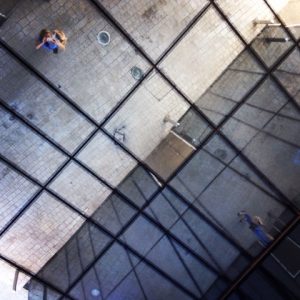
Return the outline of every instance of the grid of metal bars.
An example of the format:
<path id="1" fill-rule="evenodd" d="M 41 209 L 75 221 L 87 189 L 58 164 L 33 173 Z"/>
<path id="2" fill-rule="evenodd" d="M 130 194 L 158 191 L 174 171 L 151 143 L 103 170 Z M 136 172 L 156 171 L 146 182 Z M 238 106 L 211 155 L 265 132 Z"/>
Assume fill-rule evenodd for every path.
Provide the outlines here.
<path id="1" fill-rule="evenodd" d="M 18 166 L 1 155 L 0 159 L 6 164 L 26 178 L 40 187 L 39 191 L 11 220 L 0 232 L 1 237 L 15 223 L 34 202 L 42 192 L 46 191 L 65 205 L 88 221 L 110 237 L 111 241 L 73 283 L 66 292 L 61 291 L 47 281 L 37 277 L 22 267 L 2 256 L 0 258 L 54 290 L 60 293 L 64 297 L 70 297 L 69 292 L 85 275 L 100 257 L 102 257 L 114 242 L 119 243 L 125 250 L 134 255 L 191 297 L 197 299 L 195 295 L 181 284 L 140 254 L 133 248 L 120 239 L 121 234 L 141 215 L 151 222 L 165 234 L 171 242 L 175 241 L 185 249 L 196 259 L 221 278 L 228 282 L 231 282 L 227 275 L 223 274 L 184 243 L 156 220 L 144 212 L 145 208 L 166 188 L 170 190 L 202 219 L 219 233 L 222 237 L 241 252 L 249 261 L 249 265 L 240 277 L 225 292 L 222 298 L 223 300 L 239 286 L 241 282 L 271 251 L 299 221 L 299 211 L 292 201 L 286 197 L 276 185 L 270 181 L 268 177 L 262 173 L 256 165 L 252 162 L 219 130 L 261 85 L 267 77 L 271 77 L 299 113 L 300 109 L 298 104 L 272 72 L 290 55 L 294 49 L 300 50 L 299 43 L 281 19 L 274 11 L 267 1 L 263 0 L 281 24 L 287 35 L 295 43 L 269 68 L 252 47 L 251 43 L 247 43 L 219 6 L 212 0 L 198 13 L 155 63 L 147 54 L 131 37 L 117 20 L 96 0 L 86 0 L 93 4 L 95 8 L 111 22 L 135 50 L 151 65 L 150 69 L 138 83 L 131 89 L 110 114 L 109 113 L 99 125 L 70 98 L 12 48 L 1 39 L 0 45 L 13 57 L 64 101 L 96 127 L 86 140 L 71 154 L 42 131 L 0 99 L 0 105 L 62 153 L 69 159 L 43 184 L 22 170 Z M 264 251 L 258 258 L 254 258 L 241 247 L 238 241 L 234 240 L 229 234 L 217 226 L 173 187 L 169 183 L 203 147 L 214 135 L 219 135 L 229 147 L 233 149 L 264 183 L 276 193 L 281 201 L 296 214 L 295 218 L 269 248 Z M 229 26 L 243 44 L 246 50 L 249 51 L 265 72 L 262 77 L 232 109 L 217 126 L 188 98 L 164 72 L 159 69 L 158 65 L 166 56 L 180 41 L 198 21 L 205 12 L 212 6 Z M 212 129 L 210 133 L 180 167 L 176 169 L 166 181 L 115 138 L 103 128 L 104 124 L 118 111 L 154 69 L 190 106 Z M 136 213 L 124 227 L 115 235 L 92 219 L 70 203 L 48 188 L 48 186 L 65 167 L 71 161 L 75 162 L 95 178 L 108 187 L 125 202 L 135 209 Z M 88 144 L 99 130 L 103 133 L 138 163 L 139 166 L 151 173 L 161 182 L 160 188 L 140 207 L 118 189 L 114 187 L 77 159 L 76 156 L 84 146 Z M 268 277 L 272 276 L 265 270 Z"/>

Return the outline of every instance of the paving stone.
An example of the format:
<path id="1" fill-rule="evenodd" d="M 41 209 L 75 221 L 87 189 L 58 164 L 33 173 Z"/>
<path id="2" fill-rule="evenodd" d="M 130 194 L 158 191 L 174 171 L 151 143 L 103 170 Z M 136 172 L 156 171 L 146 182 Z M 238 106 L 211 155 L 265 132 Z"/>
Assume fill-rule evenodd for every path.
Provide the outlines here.
<path id="1" fill-rule="evenodd" d="M 255 164 L 259 166 L 260 170 L 270 178 L 272 182 L 276 184 L 298 207 L 299 205 L 299 187 L 298 183 L 299 173 L 299 165 L 298 161 L 299 151 L 299 147 L 296 147 L 286 142 L 277 139 L 265 133 L 259 133 L 245 149 L 244 152 Z"/>
<path id="2" fill-rule="evenodd" d="M 205 0 L 197 1 L 195 0 L 174 2 L 162 0 L 149 1 L 143 0 L 142 1 L 136 0 L 125 1 L 116 0 L 112 1 L 108 0 L 98 0 L 113 16 L 118 22 L 122 24 L 128 33 L 141 45 L 148 55 L 155 59 L 161 56 L 185 27 L 208 2 Z"/>
<path id="3" fill-rule="evenodd" d="M 160 297 L 163 299 L 170 299 L 179 300 L 193 299 L 187 295 L 180 290 L 159 274 L 147 266 L 142 262 L 137 268 L 137 273 L 144 288 L 146 293 L 147 299 L 152 300 L 159 299 Z"/>
<path id="4" fill-rule="evenodd" d="M 89 265 L 90 263 L 94 261 L 96 257 L 110 241 L 109 237 L 98 229 L 93 225 L 86 222 L 66 244 L 62 250 L 57 253 L 45 266 L 42 271 L 38 273 L 38 277 L 47 281 L 61 290 L 66 291 Z"/>
<path id="5" fill-rule="evenodd" d="M 171 241 L 166 237 L 165 237 L 159 241 L 147 255 L 148 260 L 149 259 L 171 276 L 196 295 L 200 297 L 200 291 L 192 280 L 189 274 L 182 263 L 182 258 L 179 253 L 176 252 L 175 243 Z"/>
<path id="6" fill-rule="evenodd" d="M 134 50 L 117 31 L 95 8 L 91 3 L 83 0 L 65 1 L 59 5 L 52 1 L 36 1 L 26 0 L 17 4 L 10 17 L 4 24 L 1 29 L 2 38 L 11 46 L 18 51 L 36 68 L 55 84 L 61 86 L 61 90 L 74 100 L 81 108 L 97 121 L 101 121 L 127 93 L 137 83 L 131 76 L 130 69 L 134 66 L 139 66 L 145 73 L 149 66 Z M 62 29 L 68 38 L 68 44 L 65 52 L 53 55 L 42 50 L 36 51 L 33 47 L 39 31 L 44 28 Z M 20 42 L 15 27 L 10 31 L 6 31 L 7 27 L 17 23 L 22 28 L 21 22 L 24 18 L 28 22 L 27 16 L 34 13 L 34 24 L 28 23 L 28 30 L 22 32 L 27 36 Z M 108 31 L 111 37 L 111 43 L 105 47 L 101 46 L 97 41 L 97 33 L 103 30 Z M 94 39 L 87 38 L 92 35 Z"/>
<path id="7" fill-rule="evenodd" d="M 300 80 L 300 74 L 299 76 L 300 71 L 299 67 L 300 61 L 300 53 L 298 49 L 295 49 L 288 57 L 277 69 L 275 72 L 276 76 L 291 95 L 295 99 L 298 104 L 300 104 L 299 84 Z M 299 115 L 299 111 L 298 114 L 296 115 Z"/>
<path id="8" fill-rule="evenodd" d="M 101 290 L 103 297 L 106 297 L 121 280 L 128 274 L 132 267 L 132 262 L 125 249 L 118 244 L 114 244 L 109 250 L 95 265 L 95 270 L 99 276 L 99 280 L 101 283 Z"/>
<path id="9" fill-rule="evenodd" d="M 282 94 L 274 83 L 274 82 L 268 79 L 258 89 L 224 126 L 222 130 L 227 136 L 231 138 L 240 149 L 244 148 L 254 136 L 270 122 L 276 113 L 280 112 L 287 102 L 287 98 Z"/>
<path id="10" fill-rule="evenodd" d="M 41 82 L 22 67 L 5 52 L 0 50 L 1 61 L 3 58 L 3 66 L 1 66 L 1 73 L 0 78 L 1 82 L 0 93 L 1 100 L 5 101 L 10 107 L 18 112 L 30 122 L 37 127 L 49 137 L 66 149 L 68 151 L 72 152 L 85 140 L 94 128 L 85 118 L 76 112 L 67 104 Z"/>
<path id="11" fill-rule="evenodd" d="M 105 129 L 107 130 L 143 161 L 168 134 L 172 128 L 172 124 L 164 122 L 164 118 L 168 115 L 170 119 L 176 122 L 187 110 L 189 106 L 162 78 L 158 73 L 152 73 L 133 95 L 128 100 L 106 124 Z"/>
<path id="12" fill-rule="evenodd" d="M 111 184 L 115 186 L 119 184 L 131 170 L 135 167 L 136 163 L 133 159 L 129 156 L 117 145 L 102 133 L 99 132 L 77 156 L 78 159 L 84 163 L 94 171 L 100 176 L 106 180 Z"/>
<path id="13" fill-rule="evenodd" d="M 17 164 L 22 169 L 40 181 L 45 182 L 57 169 L 61 164 L 65 161 L 66 157 L 47 142 L 7 112 L 0 108 L 0 120 L 1 118 L 0 137 L 1 141 L 0 148 L 0 153 L 8 159 Z"/>
<path id="14" fill-rule="evenodd" d="M 205 14 L 175 48 L 160 65 L 166 73 L 189 97 L 192 101 L 196 101 L 224 70 L 243 49 L 241 42 L 221 18 L 216 11 L 210 8 Z M 242 0 L 232 3 L 228 3 L 231 1 L 218 1 L 222 8 L 227 7 L 232 9 L 226 11 L 231 19 L 239 23 L 242 28 L 243 33 L 248 40 L 252 40 L 260 30 L 254 28 L 252 22 L 258 15 L 270 15 L 270 11 L 261 0 L 258 4 L 254 6 L 249 2 Z M 276 10 L 280 10 L 286 2 L 277 4 Z"/>
<path id="15" fill-rule="evenodd" d="M 92 217 L 97 223 L 103 226 L 107 229 L 114 234 L 117 234 L 130 220 L 137 212 L 132 208 L 123 200 L 119 197 L 114 194 L 109 196 L 106 200 L 97 210 Z"/>
<path id="16" fill-rule="evenodd" d="M 138 300 L 140 299 L 144 299 L 144 295 L 143 294 L 139 283 L 134 272 L 132 271 L 129 275 L 125 277 L 125 278 L 116 288 L 107 298 L 109 300 L 119 300 L 117 299 L 129 300 L 134 299 Z"/>
<path id="17" fill-rule="evenodd" d="M 217 158 L 217 159 L 225 164 L 229 163 L 237 154 L 234 150 L 227 145 L 223 138 L 222 138 L 218 135 L 214 135 L 204 147 L 204 151 L 210 153 L 211 156 Z"/>
<path id="18" fill-rule="evenodd" d="M 181 247 L 176 244 L 177 251 L 178 251 L 185 264 L 192 274 L 195 280 L 198 284 L 200 288 L 203 295 L 206 291 L 216 279 L 216 275 L 210 271 L 206 268 L 197 260 Z"/>
<path id="19" fill-rule="evenodd" d="M 142 255 L 148 252 L 157 242 L 157 241 L 161 239 L 163 235 L 163 233 L 148 221 L 148 220 L 141 216 L 139 216 L 135 221 L 126 231 L 122 236 L 123 240 L 135 249 Z"/>
<path id="20" fill-rule="evenodd" d="M 161 62 L 160 67 L 191 100 L 195 102 L 225 69 L 242 50 L 243 46 L 241 43 L 225 22 L 213 8 L 210 8 L 187 34 L 167 57 Z"/>
<path id="21" fill-rule="evenodd" d="M 158 189 L 159 185 L 154 176 L 147 171 L 141 167 L 137 167 L 119 184 L 118 189 L 124 195 L 137 205 L 140 206 L 144 205 L 152 196 Z"/>
<path id="22" fill-rule="evenodd" d="M 73 235 L 83 222 L 82 218 L 46 193 L 43 193 L 23 215 L 0 239 L 0 250 L 1 254 L 22 266 L 35 273 L 64 245 L 65 241 Z"/>
<path id="23" fill-rule="evenodd" d="M 228 67 L 220 76 L 195 103 L 211 120 L 217 124 L 219 124 L 243 98 L 255 85 L 262 77 L 264 72 L 251 55 L 247 51 L 243 51 Z"/>
<path id="24" fill-rule="evenodd" d="M 50 185 L 49 187 L 54 191 L 88 215 L 93 214 L 97 208 L 101 206 L 101 205 L 110 194 L 112 191 L 96 179 L 90 174 L 81 167 L 74 163 L 70 163 L 55 179 Z"/>
<path id="25" fill-rule="evenodd" d="M 180 218 L 171 228 L 171 232 L 198 255 L 202 260 L 202 266 L 203 272 L 208 274 L 210 276 L 219 272 L 225 271 L 230 265 L 240 254 L 238 250 L 230 244 L 210 225 L 209 225 L 194 213 L 190 210 L 186 210 L 186 212 L 182 214 Z M 188 250 L 184 249 L 186 255 L 190 255 Z M 220 257 L 219 252 L 224 253 Z M 200 264 L 201 260 L 199 260 Z"/>
<path id="26" fill-rule="evenodd" d="M 185 204 L 177 197 L 172 192 L 166 189 L 157 196 L 145 210 L 145 212 L 151 216 L 155 220 L 162 224 L 164 227 L 169 228 L 179 219 L 181 213 L 187 208 Z"/>
<path id="27" fill-rule="evenodd" d="M 19 174 L 15 172 L 7 166 L 0 162 L 0 191 L 1 197 L 0 208 L 1 214 L 0 229 L 2 229 L 18 212 L 31 198 L 39 189 L 34 184 L 27 180 Z"/>
<path id="28" fill-rule="evenodd" d="M 296 199 L 299 192 L 294 180 L 297 178 L 298 174 L 297 162 L 299 143 L 297 136 L 299 125 L 298 119 L 291 119 L 285 115 L 284 107 L 286 107 L 288 99 L 281 93 L 276 85 L 272 81 L 267 80 L 234 115 L 232 119 L 228 121 L 224 127 L 224 132 L 235 144 L 239 146 L 250 159 L 279 187 L 292 199 Z"/>

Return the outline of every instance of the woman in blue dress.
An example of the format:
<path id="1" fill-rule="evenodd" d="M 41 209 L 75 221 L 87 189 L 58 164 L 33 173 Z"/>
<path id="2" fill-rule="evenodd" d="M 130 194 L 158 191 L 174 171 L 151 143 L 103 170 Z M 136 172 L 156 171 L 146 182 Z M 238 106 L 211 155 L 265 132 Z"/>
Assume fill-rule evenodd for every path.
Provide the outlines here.
<path id="1" fill-rule="evenodd" d="M 272 242 L 274 238 L 266 232 L 265 233 L 264 225 L 260 217 L 256 216 L 253 217 L 253 220 L 252 218 L 249 214 L 244 211 L 242 211 L 238 213 L 238 216 L 242 218 L 241 219 L 240 221 L 244 221 L 249 224 L 249 229 L 254 233 L 259 241 L 266 247 Z"/>
<path id="2" fill-rule="evenodd" d="M 43 29 L 40 33 L 38 38 L 38 42 L 36 48 L 37 50 L 41 48 L 51 51 L 56 54 L 57 54 L 59 49 L 65 49 L 66 38 L 63 32 L 57 30 L 51 31 L 47 29 Z"/>

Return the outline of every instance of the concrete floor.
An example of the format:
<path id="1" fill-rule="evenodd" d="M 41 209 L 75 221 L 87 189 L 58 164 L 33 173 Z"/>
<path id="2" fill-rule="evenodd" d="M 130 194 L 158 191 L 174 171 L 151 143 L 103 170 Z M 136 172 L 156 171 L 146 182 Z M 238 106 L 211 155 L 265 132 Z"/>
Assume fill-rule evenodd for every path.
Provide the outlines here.
<path id="1" fill-rule="evenodd" d="M 273 19 L 273 14 L 264 1 L 216 1 L 217 7 L 207 1 L 154 1 L 25 0 L 0 2 L 0 10 L 9 16 L 1 27 L 0 67 L 0 196 L 0 255 L 18 267 L 39 277 L 48 287 L 33 278 L 28 284 L 29 296 L 22 290 L 23 298 L 32 300 L 47 299 L 99 299 L 217 299 L 264 248 L 245 224 L 241 224 L 236 214 L 243 209 L 262 218 L 268 231 L 277 236 L 274 225 L 281 220 L 280 232 L 294 218 L 300 207 L 300 184 L 299 94 L 300 50 L 291 39 L 300 37 L 298 28 L 293 28 L 290 37 L 282 28 L 253 25 L 254 18 Z M 39 30 L 46 27 L 63 29 L 68 37 L 67 50 L 57 55 L 34 49 L 34 41 Z M 275 299 L 282 297 L 263 271 L 251 277 L 233 297 L 256 299 L 260 289 L 248 289 L 258 278 Z M 271 0 L 271 6 L 285 22 L 296 21 L 285 7 L 288 1 Z M 111 37 L 111 43 L 106 48 L 97 43 L 97 32 L 107 30 Z M 139 67 L 144 75 L 139 81 L 131 76 L 132 67 Z M 294 280 L 287 278 L 283 278 L 296 295 L 298 291 Z M 231 28 L 218 9 L 222 11 L 241 36 Z M 288 42 L 271 42 L 267 39 L 287 38 Z M 252 44 L 246 50 L 243 41 Z M 296 7 L 298 3 L 294 0 L 289 5 Z"/>

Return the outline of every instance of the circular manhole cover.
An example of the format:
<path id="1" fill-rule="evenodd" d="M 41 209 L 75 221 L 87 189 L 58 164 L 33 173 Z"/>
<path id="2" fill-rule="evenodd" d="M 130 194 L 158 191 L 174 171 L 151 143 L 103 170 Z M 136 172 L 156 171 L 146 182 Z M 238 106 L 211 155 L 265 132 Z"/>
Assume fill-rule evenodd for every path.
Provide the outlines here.
<path id="1" fill-rule="evenodd" d="M 132 76 L 135 80 L 139 80 L 143 77 L 143 73 L 142 71 L 139 67 L 133 66 L 135 67 L 132 67 L 130 71 Z"/>
<path id="2" fill-rule="evenodd" d="M 108 32 L 104 31 L 100 31 L 97 36 L 98 43 L 104 46 L 108 45 L 110 42 L 110 36 Z"/>

